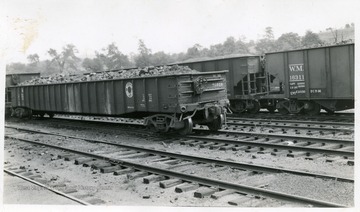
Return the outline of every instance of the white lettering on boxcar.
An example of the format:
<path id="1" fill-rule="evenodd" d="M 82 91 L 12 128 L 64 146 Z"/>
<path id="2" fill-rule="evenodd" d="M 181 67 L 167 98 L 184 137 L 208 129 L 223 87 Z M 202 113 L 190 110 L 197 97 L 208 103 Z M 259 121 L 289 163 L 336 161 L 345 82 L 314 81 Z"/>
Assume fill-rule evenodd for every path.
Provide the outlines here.
<path id="1" fill-rule="evenodd" d="M 149 100 L 147 101 L 151 102 L 153 101 L 153 99 L 152 94 L 148 94 L 149 99 L 148 97 Z"/>
<path id="2" fill-rule="evenodd" d="M 133 96 L 133 86 L 131 82 L 127 82 L 125 87 L 125 91 L 128 98 L 132 98 Z"/>
<path id="3" fill-rule="evenodd" d="M 303 72 L 304 71 L 303 66 L 303 64 L 289 64 L 290 73 L 291 72 L 298 72 L 296 71 Z"/>

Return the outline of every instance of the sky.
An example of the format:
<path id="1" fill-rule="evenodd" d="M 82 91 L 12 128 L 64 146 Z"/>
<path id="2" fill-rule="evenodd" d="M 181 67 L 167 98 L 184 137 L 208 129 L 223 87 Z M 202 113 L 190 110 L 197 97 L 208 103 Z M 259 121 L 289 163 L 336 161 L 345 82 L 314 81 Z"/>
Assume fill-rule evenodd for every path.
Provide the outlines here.
<path id="1" fill-rule="evenodd" d="M 168 53 L 175 53 L 184 52 L 190 47 L 197 43 L 204 47 L 224 42 L 227 37 L 232 36 L 237 39 L 241 36 L 245 36 L 249 40 L 256 40 L 262 37 L 266 27 L 271 26 L 277 39 L 282 33 L 293 32 L 303 36 L 308 29 L 316 33 L 329 27 L 343 27 L 348 23 L 356 23 L 356 13 L 360 9 L 355 0 L 251 0 L 110 0 L 0 0 L 0 44 L 0 58 L 5 59 L 5 63 L 18 62 L 27 62 L 26 57 L 30 54 L 38 53 L 41 60 L 50 58 L 47 52 L 51 47 L 59 51 L 67 44 L 74 44 L 79 51 L 79 57 L 92 57 L 95 53 L 114 41 L 122 53 L 126 54 L 137 53 L 139 39 L 144 40 L 146 46 L 154 52 L 161 51 Z"/>

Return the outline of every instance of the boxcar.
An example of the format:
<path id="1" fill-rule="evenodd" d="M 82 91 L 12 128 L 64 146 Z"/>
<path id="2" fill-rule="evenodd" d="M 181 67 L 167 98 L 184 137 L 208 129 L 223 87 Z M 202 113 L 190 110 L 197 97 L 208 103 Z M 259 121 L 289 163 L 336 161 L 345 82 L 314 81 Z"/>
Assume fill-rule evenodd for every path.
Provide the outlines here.
<path id="1" fill-rule="evenodd" d="M 279 111 L 283 113 L 296 113 L 303 111 L 309 114 L 316 114 L 322 108 L 329 112 L 347 109 L 354 107 L 354 44 L 349 44 L 345 45 L 331 46 L 299 50 L 269 53 L 265 54 L 266 62 L 265 71 L 270 77 L 269 89 L 268 94 L 260 97 L 260 99 L 266 99 L 277 100 L 276 106 Z"/>
<path id="2" fill-rule="evenodd" d="M 12 94 L 11 96 L 11 91 L 9 88 L 9 87 L 17 85 L 22 82 L 30 80 L 34 78 L 40 77 L 40 73 L 18 73 L 16 74 L 8 74 L 6 75 L 5 100 L 5 117 L 7 117 L 11 115 L 11 104 L 12 98 L 11 100 Z"/>
<path id="3" fill-rule="evenodd" d="M 225 75 L 228 71 L 213 72 L 169 75 L 162 76 L 120 79 L 97 81 L 90 81 L 54 84 L 31 85 L 12 87 L 12 93 L 14 116 L 22 117 L 33 115 L 44 115 L 45 113 L 52 117 L 55 114 L 75 114 L 109 116 L 145 117 L 145 124 L 150 127 L 154 127 L 156 130 L 165 132 L 172 128 L 187 133 L 191 131 L 194 124 L 205 124 L 212 130 L 220 129 L 223 124 L 226 117 L 226 109 L 228 102 L 226 95 L 226 80 Z"/>

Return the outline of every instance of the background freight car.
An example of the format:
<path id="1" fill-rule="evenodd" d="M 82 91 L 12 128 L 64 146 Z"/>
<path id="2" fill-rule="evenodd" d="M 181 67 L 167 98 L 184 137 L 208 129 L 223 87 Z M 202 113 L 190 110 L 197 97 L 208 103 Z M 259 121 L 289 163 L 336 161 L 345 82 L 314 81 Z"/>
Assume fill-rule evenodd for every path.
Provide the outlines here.
<path id="1" fill-rule="evenodd" d="M 265 72 L 271 76 L 268 94 L 260 97 L 260 99 L 277 99 L 276 106 L 279 111 L 283 113 L 296 113 L 303 111 L 309 114 L 318 114 L 321 108 L 331 113 L 331 112 L 353 108 L 354 106 L 354 44 L 348 44 L 346 45 L 330 46 L 317 48 L 271 53 L 265 55 L 266 61 Z"/>
<path id="2" fill-rule="evenodd" d="M 267 78 L 264 74 L 260 56 L 242 55 L 242 56 L 222 57 L 203 60 L 192 60 L 176 64 L 181 65 L 188 66 L 192 69 L 202 72 L 222 70 L 229 70 L 226 76 L 227 78 L 227 96 L 230 101 L 232 109 L 238 112 L 242 112 L 246 110 L 252 113 L 256 113 L 261 108 L 257 101 L 257 96 L 263 94 L 267 82 Z"/>
<path id="3" fill-rule="evenodd" d="M 207 124 L 211 130 L 215 130 L 220 129 L 225 119 L 226 108 L 228 101 L 226 95 L 226 80 L 225 75 L 227 71 L 220 72 L 214 72 L 168 75 L 163 76 L 94 81 L 37 85 L 31 85 L 12 87 L 12 97 L 13 101 L 14 115 L 21 117 L 36 114 L 43 115 L 46 113 L 52 116 L 57 113 L 70 114 L 96 115 L 109 116 L 146 117 L 145 124 L 153 126 L 160 131 L 167 131 L 171 128 L 178 129 L 183 129 L 185 133 L 191 132 L 193 124 Z"/>
<path id="4" fill-rule="evenodd" d="M 25 81 L 31 80 L 31 79 L 35 78 L 40 77 L 40 73 L 19 73 L 17 74 L 8 74 L 6 75 L 5 100 L 5 117 L 7 117 L 12 114 L 11 113 L 11 91 L 9 88 L 9 87 L 17 85 Z"/>
<path id="5" fill-rule="evenodd" d="M 268 53 L 263 57 L 257 56 L 248 56 L 219 58 L 179 63 L 176 63 L 180 65 L 186 65 L 193 69 L 200 71 L 214 71 L 222 69 L 228 69 L 227 79 L 228 83 L 228 97 L 230 101 L 232 109 L 236 112 L 242 112 L 247 111 L 251 113 L 256 113 L 261 108 L 267 108 L 270 112 L 274 112 L 277 108 L 281 113 L 295 113 L 304 112 L 311 115 L 316 114 L 323 108 L 330 113 L 341 110 L 349 109 L 354 107 L 354 44 L 347 44 L 345 45 L 329 46 L 323 47 L 280 52 Z"/>

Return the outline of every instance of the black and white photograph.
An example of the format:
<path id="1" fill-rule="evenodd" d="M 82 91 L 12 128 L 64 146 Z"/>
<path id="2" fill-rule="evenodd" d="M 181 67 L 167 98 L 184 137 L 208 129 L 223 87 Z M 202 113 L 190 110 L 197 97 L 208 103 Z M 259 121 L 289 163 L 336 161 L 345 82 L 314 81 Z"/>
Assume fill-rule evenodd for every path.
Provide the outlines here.
<path id="1" fill-rule="evenodd" d="M 106 0 L 1 0 L 0 5 L 0 22 L 1 106 L 1 159 L 0 192 L 3 211 L 53 211 L 94 210 L 125 211 L 203 211 L 314 210 L 357 211 L 359 205 L 355 200 L 359 198 L 358 169 L 355 154 L 360 147 L 356 143 L 356 88 L 360 79 L 354 70 L 359 68 L 355 44 L 359 5 L 355 0 Z"/>

